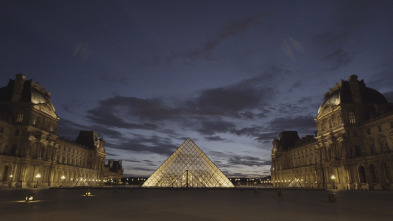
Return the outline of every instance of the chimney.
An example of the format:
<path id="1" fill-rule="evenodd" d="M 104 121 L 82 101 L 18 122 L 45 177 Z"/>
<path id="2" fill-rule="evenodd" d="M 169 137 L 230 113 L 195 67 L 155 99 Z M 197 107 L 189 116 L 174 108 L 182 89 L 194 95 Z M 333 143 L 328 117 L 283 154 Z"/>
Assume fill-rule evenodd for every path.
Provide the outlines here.
<path id="1" fill-rule="evenodd" d="M 24 84 L 26 76 L 22 74 L 18 73 L 17 75 L 16 73 L 16 78 L 14 82 L 14 86 L 12 95 L 11 100 L 13 102 L 17 102 L 21 100 L 23 90 L 24 86 Z"/>
<path id="2" fill-rule="evenodd" d="M 362 101 L 361 97 L 359 84 L 358 77 L 357 75 L 351 75 L 348 80 L 349 82 L 351 94 L 352 100 L 355 103 L 361 103 Z"/>

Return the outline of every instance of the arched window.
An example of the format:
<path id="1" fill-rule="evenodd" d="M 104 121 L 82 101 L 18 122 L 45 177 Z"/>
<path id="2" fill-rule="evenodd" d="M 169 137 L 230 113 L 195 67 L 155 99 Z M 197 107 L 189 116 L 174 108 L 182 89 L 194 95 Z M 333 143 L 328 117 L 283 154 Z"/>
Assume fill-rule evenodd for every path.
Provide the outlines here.
<path id="1" fill-rule="evenodd" d="M 8 177 L 9 170 L 9 166 L 7 164 L 4 168 L 4 170 L 2 180 L 3 182 L 7 181 Z"/>
<path id="2" fill-rule="evenodd" d="M 363 166 L 359 166 L 358 170 L 359 174 L 359 179 L 360 183 L 366 183 L 367 181 L 366 177 L 365 168 Z"/>
<path id="3" fill-rule="evenodd" d="M 378 182 L 376 173 L 376 169 L 374 165 L 375 164 L 370 164 L 369 167 L 369 169 L 371 177 L 373 183 L 377 183 Z"/>
<path id="4" fill-rule="evenodd" d="M 390 179 L 389 169 L 388 168 L 386 164 L 387 163 L 382 163 L 381 167 L 382 169 L 382 173 L 385 181 L 389 179 Z"/>

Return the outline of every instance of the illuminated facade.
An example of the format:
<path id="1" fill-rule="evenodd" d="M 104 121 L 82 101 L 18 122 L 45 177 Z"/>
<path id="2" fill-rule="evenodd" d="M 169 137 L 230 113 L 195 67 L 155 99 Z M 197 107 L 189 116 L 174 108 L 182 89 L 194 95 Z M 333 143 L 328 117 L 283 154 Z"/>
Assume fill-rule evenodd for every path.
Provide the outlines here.
<path id="1" fill-rule="evenodd" d="M 149 177 L 141 187 L 164 187 L 177 188 L 182 187 L 189 188 L 207 188 L 230 187 L 234 187 L 232 183 L 220 170 L 202 151 L 190 138 L 187 138 L 173 154 Z"/>
<path id="2" fill-rule="evenodd" d="M 393 105 L 387 102 L 384 96 L 376 90 L 366 87 L 363 80 L 359 81 L 354 74 L 346 81 L 342 81 L 326 93 L 315 120 L 317 125 L 316 137 L 308 136 L 300 139 L 295 131 L 285 131 L 281 133 L 279 138 L 273 140 L 271 176 L 274 187 L 298 187 L 361 190 L 393 190 L 392 180 L 393 154 Z"/>
<path id="3" fill-rule="evenodd" d="M 16 187 L 20 188 L 37 186 L 42 187 L 75 186 L 82 186 L 86 185 L 93 186 L 101 185 L 104 181 L 104 174 L 108 167 L 105 167 L 105 159 L 106 155 L 103 139 L 98 137 L 97 133 L 93 131 L 81 131 L 75 142 L 72 142 L 61 138 L 56 134 L 56 130 L 59 119 L 50 100 L 50 93 L 33 80 L 25 80 L 25 76 L 21 74 L 17 74 L 15 80 L 10 80 L 8 85 L 0 89 L 0 187 Z"/>

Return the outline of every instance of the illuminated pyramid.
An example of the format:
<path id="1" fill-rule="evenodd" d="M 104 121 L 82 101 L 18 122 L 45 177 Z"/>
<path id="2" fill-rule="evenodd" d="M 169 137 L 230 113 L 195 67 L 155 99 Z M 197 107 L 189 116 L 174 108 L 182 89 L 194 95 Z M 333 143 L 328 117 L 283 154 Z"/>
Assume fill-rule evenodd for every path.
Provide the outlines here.
<path id="1" fill-rule="evenodd" d="M 234 187 L 231 182 L 220 170 L 202 151 L 190 138 L 187 138 L 173 154 L 149 177 L 141 187 L 181 187 L 204 188 Z"/>

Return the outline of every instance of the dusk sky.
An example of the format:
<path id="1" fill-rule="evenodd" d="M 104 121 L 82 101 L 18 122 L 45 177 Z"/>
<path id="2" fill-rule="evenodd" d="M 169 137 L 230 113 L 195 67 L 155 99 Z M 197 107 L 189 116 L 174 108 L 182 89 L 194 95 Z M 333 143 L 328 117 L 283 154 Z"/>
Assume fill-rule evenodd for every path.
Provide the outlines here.
<path id="1" fill-rule="evenodd" d="M 342 79 L 347 80 L 349 76 L 355 74 L 365 81 L 366 85 L 381 92 L 392 102 L 393 94 L 393 1 L 248 1 L 210 0 L 180 1 L 150 0 L 124 1 L 28 1 L 2 0 L 0 4 L 0 87 L 6 86 L 10 78 L 14 79 L 16 73 L 22 73 L 35 81 L 52 93 L 51 100 L 60 118 L 58 134 L 73 141 L 80 130 L 96 130 L 106 143 L 107 159 L 122 159 L 125 176 L 149 176 L 189 136 L 228 177 L 258 177 L 270 175 L 272 141 L 282 130 L 297 130 L 300 136 L 311 134 L 316 130 L 314 120 L 325 93 Z"/>

